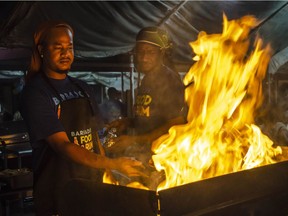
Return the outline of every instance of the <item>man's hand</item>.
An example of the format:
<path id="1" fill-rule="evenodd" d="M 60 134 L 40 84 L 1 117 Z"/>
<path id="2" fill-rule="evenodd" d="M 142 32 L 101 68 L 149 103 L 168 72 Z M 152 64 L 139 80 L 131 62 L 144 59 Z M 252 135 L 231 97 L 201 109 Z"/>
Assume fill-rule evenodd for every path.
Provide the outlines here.
<path id="1" fill-rule="evenodd" d="M 125 157 L 122 157 L 113 159 L 113 164 L 115 167 L 114 169 L 129 177 L 138 176 L 140 176 L 147 177 L 147 176 L 143 171 L 145 168 L 142 163 L 142 162 L 136 160 L 132 158 Z"/>

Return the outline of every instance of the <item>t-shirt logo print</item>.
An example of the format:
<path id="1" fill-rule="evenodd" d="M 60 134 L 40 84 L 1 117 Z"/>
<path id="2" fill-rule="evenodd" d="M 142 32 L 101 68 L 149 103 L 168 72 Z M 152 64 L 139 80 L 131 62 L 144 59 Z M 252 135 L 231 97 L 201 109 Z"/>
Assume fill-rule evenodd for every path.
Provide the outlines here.
<path id="1" fill-rule="evenodd" d="M 136 105 L 135 109 L 136 107 L 135 113 L 136 111 L 136 115 L 141 116 L 149 117 L 150 115 L 150 105 L 152 101 L 152 97 L 149 95 L 138 95 L 136 99 Z"/>
<path id="2" fill-rule="evenodd" d="M 90 128 L 86 130 L 74 131 L 71 132 L 71 136 L 73 140 L 73 143 L 82 147 L 90 151 L 94 150 L 93 149 L 93 142 L 92 137 L 91 128 Z"/>

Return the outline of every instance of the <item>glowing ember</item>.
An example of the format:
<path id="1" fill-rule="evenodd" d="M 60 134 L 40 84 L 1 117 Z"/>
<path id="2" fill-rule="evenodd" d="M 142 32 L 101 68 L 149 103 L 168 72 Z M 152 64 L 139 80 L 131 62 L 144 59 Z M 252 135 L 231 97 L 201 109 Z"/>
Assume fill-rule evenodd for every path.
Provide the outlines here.
<path id="1" fill-rule="evenodd" d="M 254 111 L 262 104 L 262 84 L 270 57 L 270 47 L 262 48 L 262 41 L 257 39 L 254 46 L 254 50 L 250 51 L 247 57 L 249 42 L 248 38 L 250 30 L 257 25 L 257 20 L 251 16 L 245 16 L 238 20 L 228 21 L 224 15 L 223 34 L 208 35 L 204 32 L 200 33 L 197 41 L 190 43 L 196 55 L 195 60 L 199 60 L 191 68 L 184 79 L 185 86 L 193 81 L 195 83 L 186 88 L 185 98 L 189 107 L 188 118 L 188 124 L 170 127 L 169 133 L 161 137 L 153 143 L 152 149 L 155 153 L 153 160 L 158 171 L 164 170 L 167 179 L 158 186 L 158 190 L 186 184 L 199 180 L 268 164 L 273 163 L 276 155 L 281 154 L 281 147 L 273 148 L 273 142 L 254 124 Z"/>

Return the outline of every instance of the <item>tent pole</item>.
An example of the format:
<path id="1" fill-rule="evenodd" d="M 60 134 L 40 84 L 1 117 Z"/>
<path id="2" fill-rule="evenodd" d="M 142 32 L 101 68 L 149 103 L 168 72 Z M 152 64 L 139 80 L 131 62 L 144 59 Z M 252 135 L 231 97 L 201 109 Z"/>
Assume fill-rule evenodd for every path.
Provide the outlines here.
<path id="1" fill-rule="evenodd" d="M 130 105 L 130 113 L 129 113 L 131 117 L 134 117 L 134 113 L 133 106 L 135 101 L 134 84 L 134 57 L 132 51 L 130 54 L 130 93 L 131 91 L 130 96 L 131 100 L 129 101 L 131 102 Z"/>
<path id="2" fill-rule="evenodd" d="M 253 29 L 251 30 L 250 34 L 257 30 L 258 29 L 265 23 L 278 14 L 283 8 L 287 6 L 288 2 L 285 3 L 271 14 L 259 23 L 258 26 L 257 26 Z"/>
<path id="3" fill-rule="evenodd" d="M 183 0 L 185 1 L 182 1 L 172 9 L 170 13 L 169 13 L 163 18 L 162 19 L 159 23 L 158 26 L 160 26 L 164 23 L 173 15 L 184 5 L 187 3 L 187 0 Z"/>
<path id="4" fill-rule="evenodd" d="M 121 71 L 121 96 L 123 99 L 124 85 L 124 73 L 125 72 Z"/>

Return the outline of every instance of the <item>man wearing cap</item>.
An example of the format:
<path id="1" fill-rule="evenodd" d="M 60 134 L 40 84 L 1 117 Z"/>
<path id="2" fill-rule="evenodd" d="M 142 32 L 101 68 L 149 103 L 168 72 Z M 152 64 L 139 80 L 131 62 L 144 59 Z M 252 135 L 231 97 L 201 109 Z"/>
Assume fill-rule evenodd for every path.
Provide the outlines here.
<path id="1" fill-rule="evenodd" d="M 184 85 L 181 80 L 179 74 L 167 66 L 171 61 L 171 55 L 172 43 L 167 34 L 164 30 L 157 27 L 148 27 L 141 29 L 136 38 L 135 55 L 135 63 L 137 71 L 144 74 L 140 87 L 137 90 L 137 94 L 134 107 L 135 109 L 135 116 L 134 120 L 135 134 L 134 136 L 121 136 L 115 139 L 116 145 L 112 146 L 112 151 L 120 151 L 129 146 L 136 144 L 145 147 L 140 151 L 150 151 L 152 141 L 156 139 L 167 132 L 170 127 L 176 124 L 181 124 L 185 122 L 185 114 L 184 89 Z"/>
<path id="2" fill-rule="evenodd" d="M 135 107 L 136 108 L 135 113 L 136 116 L 135 121 L 135 126 L 138 134 L 143 134 L 150 133 L 155 129 L 169 122 L 169 121 L 182 115 L 184 104 L 184 86 L 180 78 L 179 74 L 167 66 L 171 62 L 171 54 L 172 44 L 165 31 L 157 27 L 146 27 L 139 32 L 136 38 L 136 45 L 135 49 L 136 61 L 136 66 L 137 70 L 145 75 L 138 90 Z"/>

